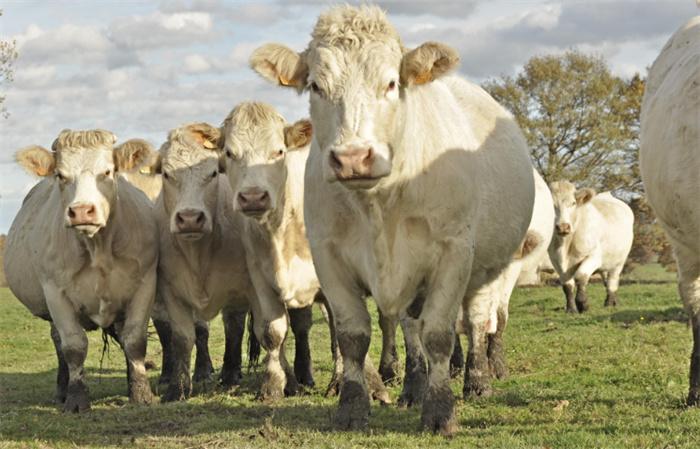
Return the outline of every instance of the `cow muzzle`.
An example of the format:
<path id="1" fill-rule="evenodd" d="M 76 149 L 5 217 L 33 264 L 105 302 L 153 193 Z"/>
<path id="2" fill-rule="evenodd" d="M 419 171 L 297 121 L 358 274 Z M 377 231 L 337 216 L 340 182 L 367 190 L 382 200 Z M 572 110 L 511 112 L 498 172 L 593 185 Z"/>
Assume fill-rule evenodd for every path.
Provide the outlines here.
<path id="1" fill-rule="evenodd" d="M 178 233 L 187 238 L 198 238 L 205 232 L 206 216 L 202 210 L 185 209 L 187 210 L 178 211 L 175 215 L 175 224 Z"/>
<path id="2" fill-rule="evenodd" d="M 341 181 L 346 187 L 355 188 L 370 188 L 377 184 L 380 179 L 390 174 L 391 170 L 391 164 L 383 158 L 377 154 L 373 148 L 356 148 L 343 151 L 331 150 L 329 154 L 328 162 L 333 173 L 338 181 Z"/>
<path id="3" fill-rule="evenodd" d="M 67 217 L 69 226 L 81 233 L 90 236 L 94 235 L 103 225 L 100 219 L 96 206 L 93 204 L 80 204 L 69 206 L 67 210 Z"/>
<path id="4" fill-rule="evenodd" d="M 252 217 L 259 217 L 271 209 L 271 199 L 268 191 L 255 187 L 243 190 L 239 193 L 236 198 L 238 209 L 246 215 Z"/>
<path id="5" fill-rule="evenodd" d="M 556 224 L 555 229 L 557 233 L 561 236 L 565 236 L 570 234 L 572 232 L 571 225 L 568 223 L 559 223 L 561 224 Z"/>

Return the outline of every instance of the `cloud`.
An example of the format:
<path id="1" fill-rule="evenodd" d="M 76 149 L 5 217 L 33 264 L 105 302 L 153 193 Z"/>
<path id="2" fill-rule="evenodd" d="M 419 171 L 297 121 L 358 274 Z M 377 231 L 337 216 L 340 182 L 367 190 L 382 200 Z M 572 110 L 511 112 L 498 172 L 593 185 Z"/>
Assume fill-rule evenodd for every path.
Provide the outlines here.
<path id="1" fill-rule="evenodd" d="M 142 50 L 166 47 L 174 47 L 207 41 L 212 38 L 213 20 L 209 13 L 193 11 L 169 13 L 165 13 L 161 11 L 155 11 L 145 16 L 134 15 L 119 17 L 109 25 L 109 34 L 116 44 L 125 48 Z"/>

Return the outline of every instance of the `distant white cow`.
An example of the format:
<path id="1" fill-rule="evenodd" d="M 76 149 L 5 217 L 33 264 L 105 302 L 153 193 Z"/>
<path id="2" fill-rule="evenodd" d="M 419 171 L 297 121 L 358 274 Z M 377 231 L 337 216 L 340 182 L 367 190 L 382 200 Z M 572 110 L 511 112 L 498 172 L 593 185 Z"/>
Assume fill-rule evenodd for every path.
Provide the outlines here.
<path id="1" fill-rule="evenodd" d="M 268 353 L 266 360 L 266 371 L 258 397 L 262 400 L 273 400 L 283 397 L 284 393 L 295 394 L 300 388 L 282 351 L 287 323 L 287 317 L 284 305 L 278 302 L 262 303 L 256 299 L 247 268 L 244 248 L 239 233 L 238 221 L 242 218 L 233 208 L 234 197 L 225 172 L 225 162 L 219 150 L 221 131 L 205 123 L 188 123 L 170 131 L 167 142 L 161 147 L 156 170 L 163 175 L 163 188 L 155 206 L 159 229 L 161 250 L 158 274 L 158 289 L 163 297 L 172 324 L 175 374 L 162 398 L 163 403 L 188 398 L 191 390 L 190 358 L 195 336 L 195 320 L 209 321 L 221 312 L 228 314 L 243 312 L 251 308 L 255 318 L 255 331 L 259 340 Z"/>
<path id="2" fill-rule="evenodd" d="M 480 291 L 507 267 L 525 236 L 533 209 L 534 183 L 527 145 L 514 119 L 483 90 L 461 78 L 445 75 L 459 63 L 457 51 L 443 44 L 430 41 L 411 51 L 405 49 L 397 32 L 377 6 L 336 6 L 320 15 L 307 49 L 299 54 L 280 44 L 268 44 L 256 50 L 250 59 L 252 67 L 271 82 L 310 92 L 310 113 L 315 135 L 306 167 L 304 214 L 315 268 L 337 322 L 339 347 L 344 359 L 344 383 L 333 425 L 334 429 L 358 429 L 368 427 L 370 410 L 363 363 L 370 341 L 371 322 L 364 298 L 371 293 L 383 314 L 393 317 L 406 310 L 417 321 L 410 331 L 417 335 L 430 363 L 420 422 L 424 429 L 450 434 L 458 429 L 449 375 L 449 361 L 454 343 L 454 325 L 460 304 L 467 310 L 471 354 L 465 386 L 466 394 L 486 394 L 491 391 L 483 336 L 489 316 L 489 301 Z"/>
<path id="3" fill-rule="evenodd" d="M 83 368 L 88 342 L 84 330 L 105 329 L 115 332 L 126 356 L 129 397 L 133 403 L 152 403 L 153 396 L 144 367 L 147 327 L 155 296 L 158 246 L 155 218 L 151 204 L 144 194 L 114 173 L 129 165 L 127 160 L 140 161 L 149 151 L 140 144 L 127 145 L 128 151 L 115 151 L 116 137 L 110 132 L 102 130 L 79 131 L 63 130 L 55 141 L 50 152 L 37 145 L 21 149 L 16 156 L 18 163 L 32 174 L 44 177 L 28 194 L 9 231 L 5 250 L 4 267 L 9 287 L 18 299 L 35 315 L 51 322 L 51 332 L 59 363 L 55 401 L 59 403 L 65 402 L 64 412 L 82 412 L 91 409 Z"/>
<path id="4" fill-rule="evenodd" d="M 586 286 L 592 273 L 599 272 L 605 284 L 607 293 L 604 306 L 619 306 L 619 299 L 617 293 L 621 272 L 632 245 L 634 216 L 630 207 L 625 203 L 615 198 L 608 192 L 598 194 L 592 189 L 577 190 L 573 184 L 563 181 L 551 183 L 550 187 L 554 201 L 555 213 L 555 231 L 548 252 L 552 263 L 559 276 L 567 301 L 566 313 L 583 312 L 589 310 L 589 304 L 585 291 Z M 574 285 L 577 290 L 574 298 Z"/>
<path id="5" fill-rule="evenodd" d="M 295 373 L 298 381 L 305 385 L 314 385 L 308 337 L 311 326 L 311 308 L 315 299 L 326 305 L 314 267 L 307 239 L 303 213 L 304 194 L 303 189 L 304 170 L 313 134 L 311 123 L 308 119 L 302 119 L 292 125 L 287 124 L 278 111 L 268 104 L 246 102 L 235 107 L 224 121 L 223 125 L 227 172 L 234 194 L 234 209 L 244 215 L 240 221 L 242 239 L 245 246 L 249 272 L 258 296 L 267 297 L 269 301 L 278 301 L 287 307 L 296 341 Z M 367 373 L 372 395 L 385 402 L 391 402 L 388 393 L 371 361 L 367 358 Z M 334 324 L 331 316 L 331 334 L 336 368 L 328 390 L 329 395 L 338 391 L 342 379 L 342 360 L 337 353 Z"/>
<path id="6" fill-rule="evenodd" d="M 641 121 L 640 169 L 647 197 L 661 225 L 666 232 L 673 247 L 677 263 L 679 292 L 685 308 L 692 321 L 694 342 L 690 366 L 690 388 L 687 400 L 687 405 L 700 406 L 700 118 L 700 16 L 696 16 L 684 24 L 668 41 L 650 69 L 642 104 Z"/>

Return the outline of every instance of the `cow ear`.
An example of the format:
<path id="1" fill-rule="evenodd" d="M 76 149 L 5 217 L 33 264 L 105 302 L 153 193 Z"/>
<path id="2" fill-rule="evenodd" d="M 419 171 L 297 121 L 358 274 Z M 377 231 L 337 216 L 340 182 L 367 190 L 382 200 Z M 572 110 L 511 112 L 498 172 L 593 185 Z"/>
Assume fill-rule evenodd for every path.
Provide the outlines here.
<path id="1" fill-rule="evenodd" d="M 450 46 L 437 42 L 427 42 L 405 54 L 401 63 L 400 80 L 401 85 L 406 87 L 416 84 L 423 84 L 436 79 L 442 76 L 458 66 L 460 62 L 460 58 L 458 52 Z"/>
<path id="2" fill-rule="evenodd" d="M 588 188 L 584 188 L 586 189 L 581 189 L 575 192 L 574 196 L 577 202 L 577 204 L 584 204 L 591 200 L 596 194 L 595 190 Z"/>
<path id="3" fill-rule="evenodd" d="M 249 61 L 250 67 L 263 77 L 274 84 L 284 86 L 296 88 L 297 92 L 301 93 L 306 86 L 308 75 L 308 67 L 302 55 L 281 44 L 270 43 L 262 46 L 255 50 L 251 56 Z"/>
<path id="4" fill-rule="evenodd" d="M 43 177 L 54 173 L 56 162 L 56 155 L 40 146 L 35 145 L 21 149 L 15 155 L 15 161 L 31 175 Z"/>
<path id="5" fill-rule="evenodd" d="M 313 136 L 313 129 L 311 121 L 308 119 L 301 119 L 292 125 L 285 127 L 284 132 L 285 144 L 288 150 L 305 147 L 311 144 Z"/>
<path id="6" fill-rule="evenodd" d="M 141 166 L 142 173 L 151 173 L 151 166 L 157 154 L 152 144 L 142 139 L 131 139 L 116 147 L 113 152 L 113 158 L 116 170 L 130 170 L 137 166 Z"/>
<path id="7" fill-rule="evenodd" d="M 221 130 L 218 128 L 203 122 L 196 122 L 186 126 L 185 131 L 185 136 L 192 142 L 202 148 L 210 150 L 218 151 L 223 142 Z"/>

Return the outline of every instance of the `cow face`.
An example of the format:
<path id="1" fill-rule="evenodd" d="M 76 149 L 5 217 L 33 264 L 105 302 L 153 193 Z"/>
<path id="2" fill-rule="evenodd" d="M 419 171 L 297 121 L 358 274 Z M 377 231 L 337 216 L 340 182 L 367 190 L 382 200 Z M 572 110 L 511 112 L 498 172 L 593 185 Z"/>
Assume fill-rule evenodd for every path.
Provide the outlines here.
<path id="1" fill-rule="evenodd" d="M 218 148 L 221 135 L 219 129 L 205 123 L 189 123 L 173 130 L 169 134 L 168 141 L 160 148 L 159 164 L 156 165 L 156 171 L 162 174 L 163 184 L 161 193 L 165 209 L 169 217 L 171 233 L 186 240 L 196 240 L 212 232 L 213 228 L 214 212 L 218 201 L 219 175 L 225 171 Z"/>
<path id="2" fill-rule="evenodd" d="M 256 50 L 250 58 L 251 67 L 273 83 L 310 92 L 310 109 L 316 144 L 322 153 L 324 178 L 329 182 L 339 181 L 348 189 L 369 189 L 378 184 L 381 179 L 391 174 L 394 144 L 402 139 L 403 132 L 399 123 L 403 119 L 400 105 L 405 99 L 407 90 L 438 78 L 456 66 L 460 60 L 456 51 L 443 44 L 429 42 L 410 52 L 405 51 L 400 37 L 379 7 L 363 6 L 358 9 L 343 5 L 321 15 L 312 35 L 312 40 L 304 53 L 298 54 L 282 45 L 270 43 Z"/>
<path id="3" fill-rule="evenodd" d="M 39 176 L 52 176 L 58 187 L 64 215 L 64 225 L 90 238 L 106 225 L 117 200 L 117 183 L 115 179 L 115 170 L 124 168 L 125 158 L 137 163 L 148 154 L 150 149 L 144 141 L 144 145 L 134 144 L 118 158 L 113 146 L 117 138 L 110 132 L 103 130 L 80 131 L 64 130 L 54 142 L 50 152 L 39 146 L 26 147 L 16 154 L 16 161 L 31 174 Z"/>
<path id="4" fill-rule="evenodd" d="M 272 106 L 262 103 L 243 103 L 232 110 L 223 123 L 224 135 L 223 149 L 225 154 L 228 176 L 234 195 L 234 209 L 252 218 L 263 221 L 269 212 L 273 211 L 277 208 L 279 200 L 284 194 L 287 176 L 286 153 L 309 145 L 312 137 L 311 121 L 304 119 L 290 126 Z"/>
<path id="5" fill-rule="evenodd" d="M 571 234 L 575 231 L 574 226 L 578 209 L 592 199 L 596 193 L 591 189 L 582 189 L 577 191 L 575 186 L 568 182 L 553 182 L 550 185 L 555 211 L 555 231 L 559 236 L 564 237 Z"/>

